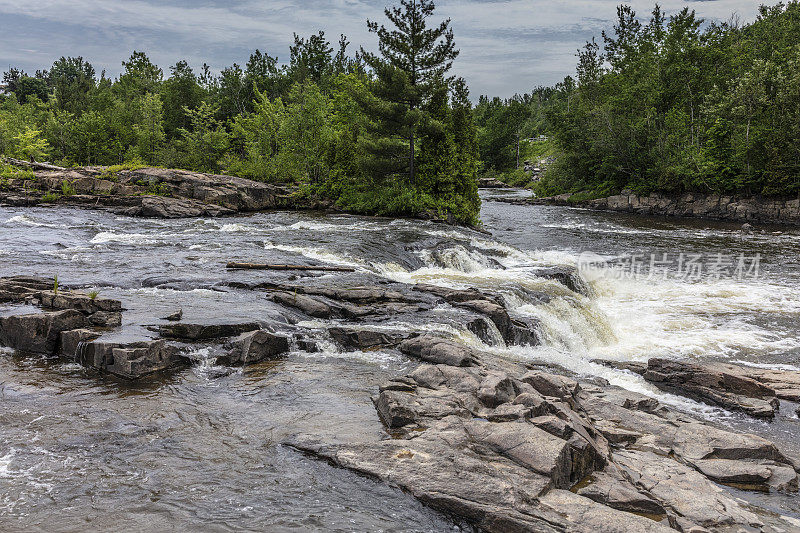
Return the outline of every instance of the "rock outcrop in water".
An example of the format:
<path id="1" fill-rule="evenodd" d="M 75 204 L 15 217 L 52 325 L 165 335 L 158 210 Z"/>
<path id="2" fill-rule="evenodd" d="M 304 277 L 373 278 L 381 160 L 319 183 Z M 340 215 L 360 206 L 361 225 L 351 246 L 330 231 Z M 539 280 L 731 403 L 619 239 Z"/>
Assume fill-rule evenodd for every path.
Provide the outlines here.
<path id="1" fill-rule="evenodd" d="M 362 273 L 340 273 L 333 282 L 329 277 L 309 277 L 299 281 L 230 282 L 231 286 L 253 290 L 285 308 L 286 323 L 274 332 L 253 321 L 183 322 L 180 315 L 152 326 L 153 339 L 121 342 L 103 337 L 110 328 L 98 327 L 92 317 L 122 316 L 122 303 L 61 289 L 56 295 L 49 280 L 28 277 L 0 278 L 0 299 L 9 305 L 0 321 L 0 344 L 65 358 L 106 373 L 133 380 L 187 364 L 190 348 L 205 347 L 215 350 L 217 363 L 231 366 L 246 365 L 281 356 L 295 346 L 314 351 L 305 329 L 316 327 L 345 350 L 395 350 L 420 363 L 413 371 L 382 383 L 373 399 L 376 419 L 385 424 L 387 439 L 340 442 L 335 435 L 299 435 L 286 442 L 293 448 L 404 489 L 425 504 L 486 531 L 611 532 L 790 531 L 794 526 L 780 517 L 745 504 L 721 485 L 762 492 L 796 493 L 798 486 L 797 468 L 792 459 L 763 437 L 730 431 L 671 410 L 654 399 L 611 386 L 601 380 L 589 383 L 531 366 L 503 360 L 448 336 L 446 327 L 423 332 L 410 330 L 407 323 L 428 323 L 468 330 L 492 344 L 537 344 L 539 324 L 514 315 L 502 295 L 480 289 L 380 282 Z M 759 416 L 774 415 L 776 399 L 797 401 L 800 379 L 798 374 L 720 364 L 698 365 L 655 359 L 646 364 L 618 364 L 673 392 Z M 588 291 L 576 273 L 567 269 L 542 270 L 541 276 L 561 284 L 563 291 Z M 321 327 L 302 324 L 310 318 L 332 319 Z M 546 294 L 530 301 L 549 302 Z"/>
<path id="2" fill-rule="evenodd" d="M 700 364 L 654 358 L 645 363 L 627 362 L 597 361 L 602 364 L 642 375 L 646 380 L 665 390 L 689 397 L 705 403 L 736 411 L 741 411 L 757 418 L 773 419 L 780 407 L 780 400 L 795 402 L 800 401 L 800 373 L 788 371 L 747 367 L 725 363 L 706 363 Z"/>
<path id="3" fill-rule="evenodd" d="M 212 217 L 265 210 L 302 208 L 307 209 L 326 208 L 330 205 L 306 199 L 302 203 L 295 199 L 293 189 L 232 176 L 206 174 L 181 170 L 154 168 L 112 171 L 104 167 L 87 167 L 83 168 L 36 170 L 34 178 L 10 179 L 0 191 L 0 205 L 25 206 L 54 203 L 94 208 L 107 208 L 122 215 L 162 218 Z"/>
<path id="4" fill-rule="evenodd" d="M 323 436 L 299 436 L 288 441 L 289 446 L 399 487 L 429 506 L 466 519 L 486 531 L 696 531 L 771 530 L 781 520 L 758 515 L 720 487 L 718 483 L 754 490 L 797 491 L 796 466 L 771 443 L 759 437 L 723 430 L 669 410 L 654 399 L 612 387 L 580 383 L 569 378 L 511 364 L 503 367 L 482 363 L 477 366 L 423 365 L 408 375 L 383 384 L 375 401 L 376 410 L 393 438 L 357 443 L 337 444 Z"/>
<path id="5" fill-rule="evenodd" d="M 0 302 L 40 306 L 46 312 L 0 315 L 0 345 L 25 353 L 64 357 L 88 368 L 130 380 L 140 379 L 155 373 L 183 366 L 190 362 L 186 343 L 211 343 L 221 345 L 225 353 L 219 357 L 221 361 L 232 366 L 251 364 L 286 353 L 289 349 L 289 338 L 263 330 L 260 324 L 252 322 L 244 323 L 188 324 L 174 321 L 156 328 L 162 338 L 129 341 L 105 340 L 102 335 L 122 326 L 122 306 L 120 301 L 92 296 L 76 291 L 54 290 L 54 283 L 42 278 L 18 276 L 10 278 L 0 278 Z"/>

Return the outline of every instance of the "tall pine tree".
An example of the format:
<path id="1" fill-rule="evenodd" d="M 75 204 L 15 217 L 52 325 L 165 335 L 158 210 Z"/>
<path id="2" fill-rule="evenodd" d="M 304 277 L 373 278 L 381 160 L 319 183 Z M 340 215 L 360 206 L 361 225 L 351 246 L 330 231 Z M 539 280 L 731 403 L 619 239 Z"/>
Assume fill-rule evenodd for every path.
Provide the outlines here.
<path id="1" fill-rule="evenodd" d="M 366 103 L 365 109 L 376 124 L 375 138 L 367 148 L 375 156 L 370 167 L 374 173 L 383 176 L 407 173 L 410 185 L 416 185 L 416 147 L 419 125 L 427 121 L 425 106 L 440 86 L 442 80 L 451 81 L 445 78 L 459 52 L 456 48 L 449 18 L 434 27 L 428 27 L 428 20 L 433 14 L 435 7 L 433 0 L 402 0 L 400 6 L 385 10 L 385 14 L 394 27 L 389 29 L 372 21 L 368 21 L 369 32 L 377 34 L 379 54 L 374 54 L 361 48 L 361 56 L 368 67 L 372 69 L 376 78 L 372 88 L 375 98 Z"/>

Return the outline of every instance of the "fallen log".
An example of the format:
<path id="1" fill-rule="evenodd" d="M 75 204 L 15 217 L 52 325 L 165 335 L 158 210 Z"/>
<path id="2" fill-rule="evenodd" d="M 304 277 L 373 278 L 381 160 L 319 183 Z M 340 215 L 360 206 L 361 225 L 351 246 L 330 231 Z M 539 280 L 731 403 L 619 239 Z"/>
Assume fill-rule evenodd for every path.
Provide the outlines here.
<path id="1" fill-rule="evenodd" d="M 228 262 L 226 268 L 234 270 L 290 270 L 313 271 L 338 272 L 355 272 L 355 268 L 350 267 L 328 266 L 298 265 L 274 264 L 245 263 L 237 262 Z"/>
<path id="2" fill-rule="evenodd" d="M 26 161 L 12 158 L 4 157 L 3 159 L 8 163 L 20 167 L 25 167 L 34 170 L 59 171 L 66 171 L 66 168 L 45 163 L 41 163 L 33 161 Z"/>

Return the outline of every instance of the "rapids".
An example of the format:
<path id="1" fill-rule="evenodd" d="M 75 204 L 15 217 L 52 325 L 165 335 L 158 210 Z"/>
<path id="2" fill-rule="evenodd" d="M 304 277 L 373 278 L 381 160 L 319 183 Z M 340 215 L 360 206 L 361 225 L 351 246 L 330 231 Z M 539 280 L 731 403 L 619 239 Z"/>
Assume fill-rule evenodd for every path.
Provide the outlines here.
<path id="1" fill-rule="evenodd" d="M 121 299 L 125 308 L 122 338 L 149 337 L 148 322 L 182 308 L 187 319 L 285 320 L 281 308 L 256 292 L 227 286 L 230 281 L 257 282 L 265 273 L 225 271 L 225 261 L 296 263 L 310 260 L 357 268 L 358 277 L 459 287 L 484 287 L 503 294 L 516 314 L 536 318 L 541 324 L 542 347 L 506 347 L 498 337 L 492 347 L 449 320 L 426 322 L 391 323 L 390 328 L 442 332 L 498 357 L 547 364 L 581 376 L 598 376 L 715 422 L 763 434 L 790 452 L 800 456 L 800 421 L 788 410 L 775 423 L 763 423 L 659 391 L 634 374 L 604 367 L 593 360 L 645 361 L 652 357 L 709 360 L 800 370 L 800 338 L 797 327 L 800 303 L 800 230 L 762 227 L 747 235 L 736 224 L 646 218 L 558 207 L 516 205 L 494 201 L 494 197 L 522 194 L 513 190 L 485 192 L 481 219 L 491 235 L 428 222 L 283 212 L 217 219 L 157 220 L 120 217 L 106 212 L 64 208 L 0 208 L 0 276 L 23 274 L 57 276 L 62 285 L 94 288 L 104 296 Z M 312 460 L 279 444 L 292 433 L 331 433 L 343 441 L 365 434 L 383 435 L 370 398 L 384 379 L 408 372 L 416 363 L 393 351 L 342 352 L 325 335 L 326 321 L 310 320 L 296 325 L 317 332 L 322 353 L 293 352 L 285 360 L 234 370 L 218 366 L 208 349 L 197 350 L 192 368 L 135 385 L 91 374 L 78 365 L 5 353 L 0 356 L 0 530 L 28 528 L 50 531 L 121 530 L 227 530 L 438 531 L 460 527 L 395 489 Z M 634 275 L 622 268 L 630 257 L 662 258 L 699 255 L 707 274 L 686 280 L 678 263 L 662 263 L 662 271 Z M 587 286 L 581 295 L 535 274 L 538 268 L 556 265 L 585 266 L 586 257 L 600 262 L 600 267 L 582 269 Z M 710 264 L 724 256 L 759 266 L 742 277 L 710 274 Z"/>

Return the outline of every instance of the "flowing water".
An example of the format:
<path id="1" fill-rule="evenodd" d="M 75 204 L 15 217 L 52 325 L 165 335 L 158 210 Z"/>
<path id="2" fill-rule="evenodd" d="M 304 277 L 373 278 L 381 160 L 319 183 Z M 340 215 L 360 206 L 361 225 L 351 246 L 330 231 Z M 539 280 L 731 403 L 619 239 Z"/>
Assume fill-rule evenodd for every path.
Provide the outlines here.
<path id="1" fill-rule="evenodd" d="M 800 338 L 797 323 L 800 312 L 800 230 L 767 227 L 745 235 L 738 225 L 643 218 L 558 207 L 524 206 L 493 201 L 492 197 L 522 194 L 514 191 L 484 193 L 483 222 L 492 235 L 426 222 L 303 213 L 266 213 L 225 219 L 164 221 L 121 217 L 105 212 L 64 208 L 42 209 L 0 208 L 0 276 L 20 274 L 58 275 L 60 284 L 96 288 L 103 296 L 120 299 L 126 308 L 122 336 L 129 339 L 152 337 L 146 325 L 181 308 L 187 321 L 234 320 L 286 321 L 286 311 L 256 291 L 227 287 L 229 281 L 259 281 L 267 273 L 227 273 L 223 263 L 233 260 L 282 263 L 313 261 L 355 267 L 367 283 L 382 279 L 411 284 L 425 282 L 457 287 L 483 287 L 502 293 L 515 314 L 540 320 L 543 347 L 488 346 L 452 321 L 410 321 L 390 327 L 442 331 L 498 357 L 552 365 L 581 376 L 598 376 L 717 423 L 756 432 L 776 440 L 785 450 L 800 456 L 800 421 L 787 409 L 774 424 L 762 423 L 658 391 L 633 374 L 609 369 L 592 360 L 644 361 L 655 356 L 703 361 L 710 360 L 800 370 Z M 459 527 L 396 489 L 307 458 L 279 444 L 296 433 L 327 435 L 342 442 L 384 435 L 370 400 L 382 380 L 410 371 L 416 363 L 394 352 L 342 352 L 324 337 L 325 321 L 306 321 L 297 326 L 316 332 L 323 350 L 317 354 L 294 350 L 286 359 L 235 370 L 217 366 L 209 348 L 197 349 L 192 367 L 136 385 L 89 373 L 76 364 L 4 353 L 0 356 L 0 530 L 83 531 L 105 530 L 440 531 Z M 589 258 L 606 266 L 585 270 L 588 297 L 536 276 L 536 268 L 553 265 L 584 265 Z M 688 264 L 702 264 L 702 275 L 684 276 Z M 19 313 L 20 308 L 0 308 L 0 313 Z M 800 513 L 795 503 L 782 512 Z"/>

